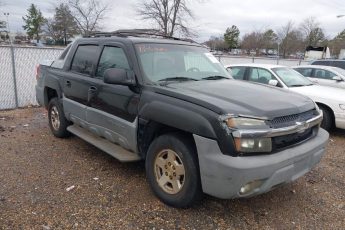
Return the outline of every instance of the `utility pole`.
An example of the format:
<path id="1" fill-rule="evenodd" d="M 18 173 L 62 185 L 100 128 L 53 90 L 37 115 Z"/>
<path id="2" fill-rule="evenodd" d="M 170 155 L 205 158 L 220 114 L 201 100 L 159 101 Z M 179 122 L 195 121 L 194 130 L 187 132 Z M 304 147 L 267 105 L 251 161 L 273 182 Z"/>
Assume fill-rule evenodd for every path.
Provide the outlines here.
<path id="1" fill-rule="evenodd" d="M 10 31 L 9 18 L 8 20 L 9 16 L 9 13 L 7 12 L 8 13 L 4 13 L 5 18 L 6 16 L 7 24 L 7 31 L 8 29 L 7 34 L 9 38 L 10 43 L 12 46 L 12 40 L 10 35 Z"/>

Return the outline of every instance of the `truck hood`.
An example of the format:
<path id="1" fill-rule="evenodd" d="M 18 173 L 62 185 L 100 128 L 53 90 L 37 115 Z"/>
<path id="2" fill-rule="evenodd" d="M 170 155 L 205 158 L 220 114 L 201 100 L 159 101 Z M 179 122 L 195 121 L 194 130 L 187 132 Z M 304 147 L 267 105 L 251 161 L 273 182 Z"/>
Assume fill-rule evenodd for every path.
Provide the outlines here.
<path id="1" fill-rule="evenodd" d="M 167 86 L 160 86 L 156 88 L 158 93 L 177 98 L 205 107 L 219 114 L 231 114 L 258 117 L 269 119 L 277 117 L 301 113 L 313 109 L 315 106 L 313 101 L 307 97 L 287 90 L 265 85 L 259 84 L 236 80 L 220 80 L 214 81 L 210 80 L 210 81 L 185 82 L 168 84 Z"/>
<path id="2" fill-rule="evenodd" d="M 345 103 L 345 90 L 340 88 L 331 87 L 318 85 L 309 85 L 311 86 L 295 87 L 289 88 L 290 90 L 304 95 L 309 97 L 315 101 L 320 101 L 318 100 L 325 101 L 333 102 L 337 101 Z"/>

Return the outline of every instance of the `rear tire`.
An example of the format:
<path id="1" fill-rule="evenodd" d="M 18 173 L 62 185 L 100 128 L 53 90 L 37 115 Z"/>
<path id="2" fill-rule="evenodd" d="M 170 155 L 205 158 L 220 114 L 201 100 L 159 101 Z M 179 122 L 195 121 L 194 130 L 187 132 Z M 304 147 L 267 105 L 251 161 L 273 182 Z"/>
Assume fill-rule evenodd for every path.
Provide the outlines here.
<path id="1" fill-rule="evenodd" d="M 70 123 L 66 118 L 61 104 L 58 99 L 58 98 L 55 97 L 50 100 L 48 106 L 48 114 L 49 126 L 53 135 L 57 137 L 62 138 L 70 136 L 70 134 L 67 130 L 67 128 L 70 124 Z"/>
<path id="2" fill-rule="evenodd" d="M 149 184 L 155 195 L 163 202 L 168 205 L 179 208 L 185 208 L 190 206 L 197 201 L 201 199 L 202 193 L 197 155 L 192 141 L 188 141 L 190 138 L 177 134 L 165 134 L 155 139 L 150 146 L 146 158 L 146 173 Z"/>
<path id="3" fill-rule="evenodd" d="M 323 115 L 323 120 L 321 124 L 321 127 L 326 130 L 329 131 L 333 128 L 334 122 L 333 116 L 331 111 L 327 108 L 323 106 L 320 105 L 319 107 L 321 111 L 322 109 Z"/>

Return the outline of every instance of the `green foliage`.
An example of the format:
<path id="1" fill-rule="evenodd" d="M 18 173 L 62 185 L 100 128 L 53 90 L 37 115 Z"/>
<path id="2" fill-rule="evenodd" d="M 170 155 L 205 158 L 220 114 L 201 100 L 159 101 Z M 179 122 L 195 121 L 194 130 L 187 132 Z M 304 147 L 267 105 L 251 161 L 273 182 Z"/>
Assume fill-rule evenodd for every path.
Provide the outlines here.
<path id="1" fill-rule="evenodd" d="M 54 40 L 56 44 L 62 44 L 67 45 L 67 40 L 77 33 L 77 24 L 72 14 L 68 5 L 62 3 L 57 7 L 55 9 L 55 13 L 54 18 L 50 19 L 47 20 L 46 25 L 46 31 L 49 36 Z"/>
<path id="2" fill-rule="evenodd" d="M 233 24 L 231 28 L 227 28 L 225 33 L 224 36 L 224 40 L 228 46 L 228 48 L 232 49 L 233 48 L 237 48 L 239 44 L 239 38 L 240 32 L 238 28 L 234 25 Z"/>
<path id="3" fill-rule="evenodd" d="M 42 27 L 46 21 L 46 20 L 42 15 L 41 11 L 33 4 L 31 4 L 31 5 L 27 11 L 29 13 L 24 17 L 22 17 L 25 23 L 24 27 L 23 25 L 24 30 L 26 30 L 29 37 L 32 38 L 35 36 L 37 40 L 38 43 L 40 38 L 39 34 L 42 32 Z"/>

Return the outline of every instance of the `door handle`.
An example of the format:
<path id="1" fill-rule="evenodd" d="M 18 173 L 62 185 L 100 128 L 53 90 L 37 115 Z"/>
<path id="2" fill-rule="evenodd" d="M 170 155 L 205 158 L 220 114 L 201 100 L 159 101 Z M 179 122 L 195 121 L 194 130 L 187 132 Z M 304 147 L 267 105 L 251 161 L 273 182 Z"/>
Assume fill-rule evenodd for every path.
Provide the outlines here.
<path id="1" fill-rule="evenodd" d="M 91 86 L 90 88 L 89 86 L 89 91 L 92 92 L 96 92 L 97 91 L 97 87 L 93 86 Z"/>
<path id="2" fill-rule="evenodd" d="M 67 87 L 71 87 L 71 83 L 68 79 L 65 83 L 65 84 Z"/>
<path id="3" fill-rule="evenodd" d="M 90 102 L 95 95 L 96 95 L 97 91 L 97 87 L 93 86 L 90 86 L 88 90 L 88 97 L 87 99 L 89 104 Z"/>

